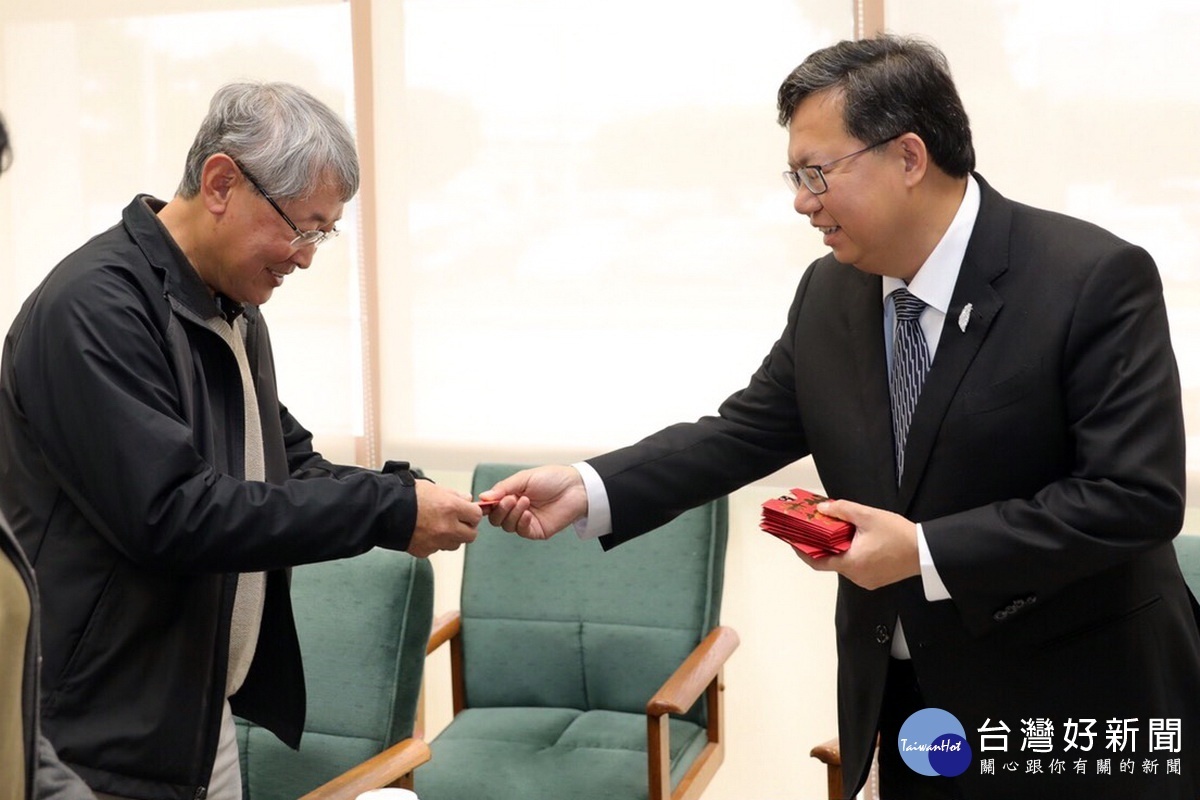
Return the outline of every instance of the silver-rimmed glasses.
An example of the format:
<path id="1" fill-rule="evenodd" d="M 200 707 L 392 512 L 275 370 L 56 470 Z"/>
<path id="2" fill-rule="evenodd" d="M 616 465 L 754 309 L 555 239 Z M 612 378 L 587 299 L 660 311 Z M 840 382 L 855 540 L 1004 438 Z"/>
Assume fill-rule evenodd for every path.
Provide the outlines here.
<path id="1" fill-rule="evenodd" d="M 247 179 L 268 202 L 285 222 L 289 225 L 296 235 L 290 242 L 290 246 L 297 249 L 310 245 L 317 247 L 327 240 L 334 238 L 340 233 L 335 228 L 329 231 L 315 230 L 301 230 L 288 216 L 273 198 L 265 191 L 261 185 L 241 163 L 231 157 L 233 162 Z"/>
<path id="2" fill-rule="evenodd" d="M 794 170 L 784 171 L 782 175 L 786 183 L 793 193 L 798 193 L 802 187 L 806 189 L 813 195 L 819 195 L 824 193 L 828 190 L 828 186 L 824 171 L 834 165 L 850 159 L 888 143 L 898 138 L 904 134 L 897 134 L 880 140 L 861 149 L 828 162 L 822 165 L 811 165 L 801 166 Z"/>

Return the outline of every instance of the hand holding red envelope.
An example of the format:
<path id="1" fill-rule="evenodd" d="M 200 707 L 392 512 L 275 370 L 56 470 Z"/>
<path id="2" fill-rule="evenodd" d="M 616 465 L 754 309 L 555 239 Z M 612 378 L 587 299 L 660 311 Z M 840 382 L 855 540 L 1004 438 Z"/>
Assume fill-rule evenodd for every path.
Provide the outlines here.
<path id="1" fill-rule="evenodd" d="M 800 488 L 792 488 L 790 496 L 769 499 L 762 504 L 762 514 L 761 529 L 787 542 L 799 551 L 812 558 L 820 558 L 845 552 L 849 547 L 855 528 L 852 524 L 820 513 L 816 509 L 816 505 L 829 499 Z"/>

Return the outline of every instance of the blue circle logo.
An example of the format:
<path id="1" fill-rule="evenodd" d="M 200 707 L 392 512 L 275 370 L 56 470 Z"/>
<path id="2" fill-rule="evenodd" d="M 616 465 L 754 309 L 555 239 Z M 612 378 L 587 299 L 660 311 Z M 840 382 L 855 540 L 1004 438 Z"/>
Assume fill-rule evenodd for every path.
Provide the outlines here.
<path id="1" fill-rule="evenodd" d="M 956 777 L 966 771 L 972 759 L 972 752 L 963 727 L 959 720 L 947 711 L 936 708 L 926 708 L 913 713 L 901 727 L 897 742 L 899 752 L 905 764 L 915 772 L 928 776 Z"/>

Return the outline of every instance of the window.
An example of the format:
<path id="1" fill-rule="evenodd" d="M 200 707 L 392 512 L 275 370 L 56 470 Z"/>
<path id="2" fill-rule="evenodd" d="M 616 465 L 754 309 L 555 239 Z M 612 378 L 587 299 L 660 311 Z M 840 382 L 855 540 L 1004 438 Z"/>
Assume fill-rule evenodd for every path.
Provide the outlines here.
<path id="1" fill-rule="evenodd" d="M 89 238 L 119 221 L 121 211 L 139 191 L 170 199 L 182 174 L 185 156 L 214 91 L 226 81 L 242 79 L 283 80 L 301 84 L 353 122 L 353 86 L 349 4 L 340 1 L 308 4 L 258 2 L 243 10 L 206 10 L 210 4 L 187 0 L 93 4 L 76 0 L 50 5 L 29 4 L 7 13 L 0 27 L 3 54 L 0 101 L 14 145 L 14 166 L 0 181 L 0 320 L 5 330 L 25 298 L 52 266 Z M 304 424 L 317 434 L 320 447 L 331 457 L 352 462 L 363 425 L 357 206 L 351 202 L 339 227 L 347 233 L 321 247 L 312 269 L 290 279 L 265 309 L 276 347 L 281 398 Z"/>
<path id="2" fill-rule="evenodd" d="M 379 140 L 381 195 L 381 262 L 385 451 L 461 449 L 469 463 L 485 451 L 517 458 L 550 447 L 586 452 L 628 442 L 660 425 L 708 413 L 747 380 L 782 329 L 799 274 L 822 250 L 820 238 L 797 217 L 778 173 L 786 161 L 786 133 L 774 121 L 777 86 L 812 48 L 852 34 L 852 9 L 842 0 L 800 4 L 785 0 L 760 0 L 747 4 L 692 4 L 669 0 L 625 0 L 593 6 L 542 0 L 405 0 L 402 15 L 375 20 L 376 36 L 399 44 L 375 55 L 380 85 L 380 131 L 395 130 L 394 148 Z"/>

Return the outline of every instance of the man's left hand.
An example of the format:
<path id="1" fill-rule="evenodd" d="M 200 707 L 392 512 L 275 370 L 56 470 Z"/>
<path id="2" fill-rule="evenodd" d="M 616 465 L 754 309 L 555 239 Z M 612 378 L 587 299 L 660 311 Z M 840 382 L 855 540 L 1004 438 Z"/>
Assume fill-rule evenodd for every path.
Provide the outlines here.
<path id="1" fill-rule="evenodd" d="M 869 590 L 877 589 L 920 574 L 920 567 L 916 524 L 897 514 L 844 500 L 830 500 L 819 505 L 818 510 L 823 514 L 850 522 L 857 528 L 849 549 L 842 554 L 813 559 L 797 551 L 798 556 L 816 571 L 836 571 L 859 586 Z"/>

